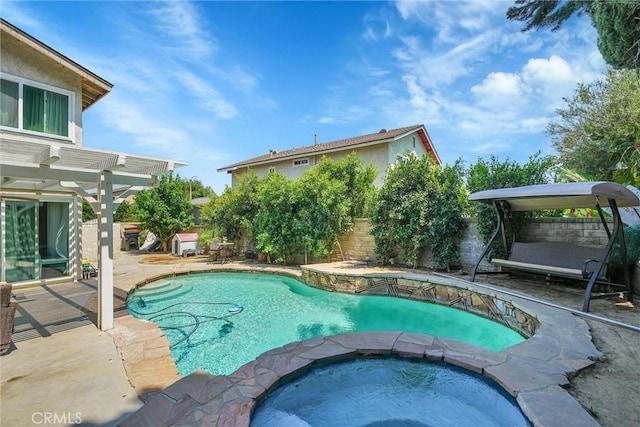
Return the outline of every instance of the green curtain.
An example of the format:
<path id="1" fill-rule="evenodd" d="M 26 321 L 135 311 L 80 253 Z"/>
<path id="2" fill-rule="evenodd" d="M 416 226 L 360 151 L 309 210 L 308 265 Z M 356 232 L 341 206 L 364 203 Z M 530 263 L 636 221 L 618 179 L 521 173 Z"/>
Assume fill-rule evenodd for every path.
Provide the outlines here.
<path id="1" fill-rule="evenodd" d="M 14 128 L 18 128 L 18 83 L 2 79 L 0 82 L 0 125 Z"/>
<path id="2" fill-rule="evenodd" d="M 45 118 L 45 132 L 47 133 L 64 136 L 68 136 L 68 96 L 48 91 L 46 91 Z"/>
<path id="3" fill-rule="evenodd" d="M 44 132 L 45 127 L 44 122 L 45 101 L 44 90 L 25 85 L 23 87 L 23 128 L 26 130 Z"/>
<path id="4" fill-rule="evenodd" d="M 69 96 L 34 87 L 23 85 L 23 125 L 24 129 L 29 130 L 64 136 L 68 136 L 69 104 Z"/>

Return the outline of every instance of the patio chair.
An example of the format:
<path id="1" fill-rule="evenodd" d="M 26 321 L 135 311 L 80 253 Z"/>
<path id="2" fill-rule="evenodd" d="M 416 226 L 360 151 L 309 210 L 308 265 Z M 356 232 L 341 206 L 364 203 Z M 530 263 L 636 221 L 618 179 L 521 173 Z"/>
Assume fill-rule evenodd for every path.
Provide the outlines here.
<path id="1" fill-rule="evenodd" d="M 82 271 L 83 279 L 87 279 L 92 277 L 96 277 L 98 273 L 97 269 L 91 265 L 90 261 L 86 259 L 82 259 Z"/>

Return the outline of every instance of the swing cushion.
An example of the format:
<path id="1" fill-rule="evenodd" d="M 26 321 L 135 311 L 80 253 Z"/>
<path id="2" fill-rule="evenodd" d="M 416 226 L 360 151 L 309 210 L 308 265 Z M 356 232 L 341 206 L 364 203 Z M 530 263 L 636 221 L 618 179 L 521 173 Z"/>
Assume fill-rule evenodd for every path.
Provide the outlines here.
<path id="1" fill-rule="evenodd" d="M 603 255 L 603 248 L 581 246 L 562 242 L 514 242 L 511 249 L 508 259 L 491 259 L 490 263 L 513 269 L 526 271 L 534 273 L 571 278 L 588 279 L 590 278 L 599 260 Z M 604 278 L 606 274 L 606 264 L 600 273 L 599 278 Z"/>

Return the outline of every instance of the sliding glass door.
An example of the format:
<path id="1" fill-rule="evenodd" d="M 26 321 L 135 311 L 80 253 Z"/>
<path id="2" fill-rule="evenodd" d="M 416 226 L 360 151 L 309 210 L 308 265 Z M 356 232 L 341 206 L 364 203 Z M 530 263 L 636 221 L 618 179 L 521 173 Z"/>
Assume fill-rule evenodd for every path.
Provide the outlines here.
<path id="1" fill-rule="evenodd" d="M 40 273 L 38 246 L 38 202 L 28 201 L 7 201 L 5 207 L 5 241 L 5 280 L 10 283 L 39 279 Z"/>
<path id="2" fill-rule="evenodd" d="M 67 275 L 68 271 L 69 239 L 69 204 L 57 202 L 41 202 L 39 208 L 39 253 L 41 264 L 41 279 L 56 277 Z"/>
<path id="3" fill-rule="evenodd" d="M 32 201 L 18 200 L 6 200 L 5 205 L 5 220 L 2 225 L 5 231 L 4 248 L 5 255 L 3 267 L 6 281 L 10 283 L 64 276 L 68 275 L 69 265 L 69 202 Z"/>

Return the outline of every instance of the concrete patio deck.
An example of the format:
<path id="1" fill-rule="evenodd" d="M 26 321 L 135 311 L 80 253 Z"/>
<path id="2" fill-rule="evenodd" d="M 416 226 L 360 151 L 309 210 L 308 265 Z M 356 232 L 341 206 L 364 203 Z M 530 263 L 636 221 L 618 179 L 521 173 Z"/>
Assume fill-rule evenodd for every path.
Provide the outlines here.
<path id="1" fill-rule="evenodd" d="M 503 353 L 485 354 L 462 344 L 427 336 L 416 338 L 403 334 L 391 336 L 366 334 L 344 339 L 339 336 L 296 343 L 269 352 L 229 377 L 215 377 L 201 372 L 180 379 L 170 356 L 168 342 L 156 326 L 125 315 L 115 319 L 115 328 L 106 335 L 90 325 L 55 333 L 49 337 L 18 341 L 13 352 L 0 358 L 1 389 L 0 425 L 34 425 L 43 423 L 38 417 L 50 416 L 50 425 L 70 425 L 81 417 L 83 425 L 166 425 L 170 422 L 193 425 L 247 425 L 251 408 L 273 383 L 296 366 L 309 366 L 321 359 L 374 353 L 439 359 L 486 375 L 496 380 L 511 393 L 519 392 L 519 401 L 536 425 L 599 425 L 563 388 L 575 373 L 603 355 L 592 343 L 587 324 L 571 314 L 546 307 L 534 307 L 549 327 L 532 339 Z M 123 255 L 115 264 L 115 286 L 123 293 L 152 277 L 189 271 L 226 270 L 270 270 L 271 266 L 249 263 L 210 265 L 192 258 L 181 262 L 163 265 L 140 264 L 140 256 Z M 297 269 L 283 268 L 289 275 Z M 638 419 L 629 419 L 635 426 Z"/>

